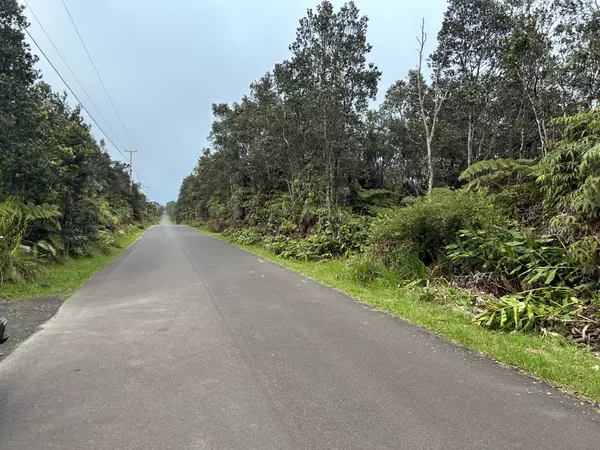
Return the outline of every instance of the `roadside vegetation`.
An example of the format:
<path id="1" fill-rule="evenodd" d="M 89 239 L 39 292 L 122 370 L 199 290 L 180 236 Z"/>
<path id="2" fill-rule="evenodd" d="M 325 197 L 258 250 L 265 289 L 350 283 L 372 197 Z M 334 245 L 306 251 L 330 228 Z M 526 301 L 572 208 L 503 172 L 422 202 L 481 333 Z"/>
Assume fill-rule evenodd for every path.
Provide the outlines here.
<path id="1" fill-rule="evenodd" d="M 27 25 L 22 8 L 16 0 L 6 0 L 0 8 L 0 129 L 0 298 L 5 299 L 23 295 L 64 294 L 84 281 L 102 266 L 140 230 L 159 219 L 161 207 L 148 201 L 137 184 L 130 178 L 128 165 L 111 159 L 102 141 L 97 142 L 91 133 L 91 128 L 84 121 L 79 107 L 71 108 L 66 101 L 66 95 L 53 92 L 48 84 L 44 83 L 34 65 L 37 60 L 23 37 Z"/>
<path id="2" fill-rule="evenodd" d="M 113 245 L 108 249 L 95 248 L 85 257 L 65 257 L 61 259 L 60 264 L 52 264 L 45 268 L 39 269 L 35 276 L 19 283 L 5 283 L 2 287 L 2 291 L 0 295 L 0 300 L 9 300 L 39 298 L 53 296 L 58 296 L 65 299 L 102 269 L 145 232 L 147 227 L 132 226 L 123 228 L 115 236 Z"/>
<path id="3" fill-rule="evenodd" d="M 175 222 L 176 220 L 176 208 L 177 202 L 173 201 L 169 201 L 166 205 L 165 209 L 168 217 L 171 222 Z"/>
<path id="4" fill-rule="evenodd" d="M 368 109 L 376 95 L 381 72 L 368 60 L 367 21 L 351 1 L 337 10 L 326 0 L 301 19 L 289 57 L 252 85 L 239 103 L 213 105 L 214 122 L 210 136 L 211 147 L 204 150 L 193 173 L 184 179 L 177 202 L 167 207 L 170 218 L 218 233 L 229 241 L 255 251 L 475 349 L 593 399 L 600 400 L 600 296 L 599 292 L 600 258 L 600 110 L 596 108 L 600 89 L 600 12 L 593 0 L 517 2 L 498 0 L 450 0 L 433 54 L 426 58 L 427 36 L 423 25 L 413 70 L 390 87 L 378 109 Z"/>

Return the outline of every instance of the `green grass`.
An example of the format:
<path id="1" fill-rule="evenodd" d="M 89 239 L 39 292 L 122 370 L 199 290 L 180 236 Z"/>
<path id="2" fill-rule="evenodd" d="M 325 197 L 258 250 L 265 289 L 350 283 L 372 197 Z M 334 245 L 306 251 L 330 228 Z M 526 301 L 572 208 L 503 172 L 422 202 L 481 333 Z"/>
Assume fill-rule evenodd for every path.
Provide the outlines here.
<path id="1" fill-rule="evenodd" d="M 288 268 L 308 276 L 317 281 L 346 293 L 379 309 L 400 317 L 405 318 L 454 342 L 491 357 L 503 364 L 517 368 L 530 375 L 536 376 L 581 398 L 600 402 L 600 359 L 592 354 L 588 349 L 576 345 L 559 336 L 544 336 L 528 333 L 507 333 L 489 330 L 476 325 L 469 314 L 457 310 L 450 306 L 441 303 L 421 301 L 417 294 L 376 282 L 368 285 L 361 285 L 349 279 L 346 261 L 339 260 L 316 262 L 292 260 L 283 258 L 260 246 L 237 245 L 238 247 L 280 264 Z M 230 241 L 220 235 L 201 230 L 206 233 L 225 241 Z"/>
<path id="2" fill-rule="evenodd" d="M 117 238 L 117 243 L 120 248 L 112 248 L 108 254 L 98 252 L 92 256 L 83 258 L 69 259 L 65 263 L 52 266 L 34 280 L 18 284 L 5 284 L 1 286 L 0 299 L 4 301 L 25 298 L 38 298 L 57 295 L 66 298 L 106 266 L 140 236 L 144 233 L 146 229 L 133 228 L 130 232 Z"/>

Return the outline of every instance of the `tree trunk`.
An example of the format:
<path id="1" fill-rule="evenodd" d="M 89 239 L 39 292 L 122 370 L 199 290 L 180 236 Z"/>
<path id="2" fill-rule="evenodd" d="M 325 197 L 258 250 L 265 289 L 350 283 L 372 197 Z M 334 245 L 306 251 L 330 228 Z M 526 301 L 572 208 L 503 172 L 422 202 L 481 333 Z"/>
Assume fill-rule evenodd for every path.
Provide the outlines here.
<path id="1" fill-rule="evenodd" d="M 468 130 L 467 153 L 467 166 L 470 167 L 473 161 L 473 146 L 474 128 L 472 118 L 472 114 L 473 113 L 469 112 L 468 126 Z"/>
<path id="2" fill-rule="evenodd" d="M 483 150 L 483 146 L 485 138 L 485 130 L 483 130 L 481 136 L 481 138 L 479 144 L 476 158 L 478 161 L 482 159 Z"/>
<path id="3" fill-rule="evenodd" d="M 547 137 L 544 120 L 540 116 L 534 100 L 528 93 L 528 95 L 532 108 L 536 122 L 541 145 L 542 153 L 545 156 L 547 152 Z"/>
<path id="4" fill-rule="evenodd" d="M 290 197 L 291 207 L 292 211 L 294 210 L 295 206 L 295 198 L 294 183 L 293 176 L 290 182 L 290 180 L 287 180 L 288 189 Z"/>
<path id="5" fill-rule="evenodd" d="M 429 136 L 427 139 L 427 151 L 428 173 L 428 195 L 431 196 L 433 188 L 434 180 L 434 171 L 432 161 L 432 140 Z"/>
<path id="6" fill-rule="evenodd" d="M 328 155 L 326 165 L 326 175 L 325 173 L 326 181 L 326 205 L 328 212 L 329 217 L 331 217 L 335 206 L 334 201 L 334 174 L 333 163 L 331 155 Z"/>

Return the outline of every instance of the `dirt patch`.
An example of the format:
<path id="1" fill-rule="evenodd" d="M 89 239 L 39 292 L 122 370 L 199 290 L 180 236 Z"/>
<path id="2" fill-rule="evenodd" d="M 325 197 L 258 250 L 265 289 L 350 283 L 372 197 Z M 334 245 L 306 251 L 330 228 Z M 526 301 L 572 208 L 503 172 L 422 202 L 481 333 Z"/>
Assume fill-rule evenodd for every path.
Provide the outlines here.
<path id="1" fill-rule="evenodd" d="M 4 302 L 0 301 L 0 317 L 5 317 L 8 321 L 8 330 L 9 340 L 0 346 L 0 362 L 19 345 L 38 330 L 41 325 L 54 316 L 64 301 L 57 296 L 34 299 L 27 299 L 13 300 Z"/>

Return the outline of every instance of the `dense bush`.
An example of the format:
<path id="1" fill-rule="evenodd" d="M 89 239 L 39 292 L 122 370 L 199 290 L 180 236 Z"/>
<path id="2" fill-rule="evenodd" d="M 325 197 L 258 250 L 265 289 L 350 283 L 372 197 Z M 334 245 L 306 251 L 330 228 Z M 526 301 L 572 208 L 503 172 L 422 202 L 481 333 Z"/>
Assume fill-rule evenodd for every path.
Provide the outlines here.
<path id="1" fill-rule="evenodd" d="M 42 227 L 50 231 L 56 232 L 60 231 L 59 219 L 61 215 L 55 206 L 44 204 L 45 205 L 24 204 L 14 199 L 10 199 L 0 205 L 0 284 L 7 281 L 18 282 L 31 277 L 39 270 L 42 262 L 54 258 L 57 252 L 54 246 L 46 240 L 38 240 L 32 241 L 29 237 L 35 227 Z"/>
<path id="2" fill-rule="evenodd" d="M 486 309 L 476 318 L 480 325 L 495 329 L 523 331 L 538 329 L 552 329 L 579 339 L 588 339 L 592 334 L 586 332 L 600 329 L 600 317 L 597 312 L 599 304 L 597 298 L 598 279 L 594 275 L 598 264 L 597 245 L 576 243 L 566 247 L 555 238 L 548 236 L 536 236 L 533 229 L 520 229 L 515 223 L 512 228 L 496 227 L 485 230 L 463 230 L 457 243 L 447 246 L 449 258 L 454 265 L 455 273 L 471 275 L 474 280 L 477 274 L 488 275 L 480 278 L 486 284 L 478 287 L 494 293 L 499 298 L 488 301 Z"/>
<path id="3" fill-rule="evenodd" d="M 538 177 L 537 181 L 544 195 L 544 206 L 547 217 L 552 217 L 558 214 L 569 214 L 575 218 L 589 223 L 600 220 L 600 107 L 596 109 L 571 116 L 555 119 L 554 124 L 564 126 L 564 139 L 553 144 L 552 151 L 542 158 L 537 168 Z"/>
<path id="4" fill-rule="evenodd" d="M 435 189 L 431 197 L 410 199 L 406 207 L 394 210 L 386 215 L 380 217 L 373 226 L 370 240 L 372 253 L 390 264 L 394 264 L 394 260 L 407 252 L 415 252 L 425 264 L 429 264 L 437 260 L 445 246 L 456 241 L 460 230 L 484 228 L 495 222 L 503 220 L 502 214 L 493 204 L 490 198 L 482 194 L 472 193 L 447 189 Z"/>
<path id="5" fill-rule="evenodd" d="M 370 252 L 365 253 L 358 255 L 350 261 L 349 268 L 349 278 L 352 280 L 361 284 L 367 284 L 371 282 L 377 281 L 395 285 L 407 284 L 416 280 L 424 280 L 428 275 L 428 270 L 417 254 L 405 248 L 403 249 L 397 249 L 393 258 L 383 258 Z"/>
<path id="6" fill-rule="evenodd" d="M 398 277 L 396 273 L 386 265 L 384 263 L 365 254 L 361 254 L 351 260 L 348 269 L 348 275 L 350 280 L 360 284 L 368 284 L 377 280 L 378 281 L 392 285 L 396 285 L 398 282 Z"/>
<path id="7" fill-rule="evenodd" d="M 597 109 L 554 120 L 553 124 L 563 127 L 563 140 L 552 142 L 549 153 L 534 161 L 509 160 L 483 161 L 470 167 L 460 178 L 471 180 L 470 187 L 487 185 L 499 192 L 497 198 L 520 223 L 478 230 L 463 230 L 457 242 L 446 247 L 456 272 L 471 279 L 485 281 L 481 287 L 498 297 L 490 301 L 478 320 L 481 325 L 504 330 L 553 329 L 591 346 L 600 347 L 600 306 L 598 290 L 600 271 L 600 257 L 598 231 L 600 224 L 599 182 L 600 178 L 600 110 Z"/>
<path id="8" fill-rule="evenodd" d="M 584 268 L 570 259 L 570 252 L 555 239 L 549 236 L 535 236 L 532 230 L 516 228 L 495 227 L 484 230 L 462 230 L 458 238 L 458 242 L 447 246 L 448 255 L 456 270 L 463 273 L 478 272 L 486 272 L 495 275 L 497 281 L 502 283 L 508 291 L 519 291 L 530 288 L 545 286 L 572 286 L 590 281 L 585 279 Z"/>
<path id="9" fill-rule="evenodd" d="M 324 219 L 314 224 L 314 231 L 305 237 L 280 234 L 272 236 L 265 240 L 266 246 L 275 253 L 284 257 L 295 258 L 307 260 L 319 260 L 332 258 L 338 256 L 347 256 L 362 252 L 369 236 L 371 219 L 363 216 L 351 216 L 347 214 L 341 214 L 333 220 Z"/>
<path id="10" fill-rule="evenodd" d="M 253 228 L 231 228 L 224 231 L 223 235 L 229 238 L 233 242 L 237 244 L 244 245 L 252 245 L 259 244 L 263 241 L 264 237 L 260 230 Z"/>

